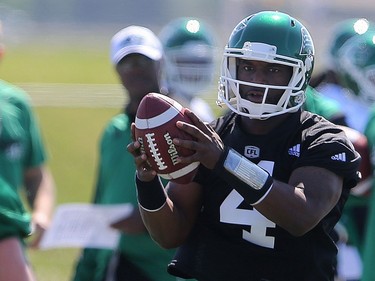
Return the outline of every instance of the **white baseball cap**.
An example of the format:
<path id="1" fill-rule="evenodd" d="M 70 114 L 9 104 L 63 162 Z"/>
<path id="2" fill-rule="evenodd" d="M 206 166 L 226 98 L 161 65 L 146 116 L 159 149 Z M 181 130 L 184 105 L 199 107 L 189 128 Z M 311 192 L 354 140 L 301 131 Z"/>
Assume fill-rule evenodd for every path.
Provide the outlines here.
<path id="1" fill-rule="evenodd" d="M 163 52 L 161 42 L 153 32 L 147 28 L 140 26 L 134 26 L 134 25 L 125 28 L 116 33 L 112 38 L 111 43 L 111 60 L 114 65 L 118 64 L 121 59 L 130 54 L 136 53 L 144 55 L 148 57 L 153 60 L 161 60 Z"/>

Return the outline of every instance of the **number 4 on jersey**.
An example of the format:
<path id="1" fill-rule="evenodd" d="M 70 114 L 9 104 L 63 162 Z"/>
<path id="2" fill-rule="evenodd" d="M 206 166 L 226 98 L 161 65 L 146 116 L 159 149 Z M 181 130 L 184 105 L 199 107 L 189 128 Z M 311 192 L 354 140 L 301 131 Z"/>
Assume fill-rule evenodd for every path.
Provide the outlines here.
<path id="1" fill-rule="evenodd" d="M 251 230 L 249 231 L 243 229 L 242 234 L 242 238 L 245 240 L 260 246 L 270 248 L 274 248 L 275 238 L 270 236 L 265 235 L 268 228 L 275 228 L 276 224 L 265 217 L 261 214 L 255 209 L 250 210 L 248 209 L 242 209 L 238 207 L 244 202 L 243 198 L 234 188 L 223 202 L 220 207 L 220 221 L 226 223 L 242 225 L 251 226 Z M 261 161 L 258 165 L 268 172 L 271 176 L 273 172 L 274 162 L 268 161 Z"/>

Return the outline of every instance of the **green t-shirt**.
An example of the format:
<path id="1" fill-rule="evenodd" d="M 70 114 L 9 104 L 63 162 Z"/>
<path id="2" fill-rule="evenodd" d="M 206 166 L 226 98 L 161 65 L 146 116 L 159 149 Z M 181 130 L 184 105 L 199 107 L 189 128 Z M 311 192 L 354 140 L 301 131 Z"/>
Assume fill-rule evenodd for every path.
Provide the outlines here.
<path id="1" fill-rule="evenodd" d="M 41 165 L 45 160 L 45 152 L 37 122 L 31 108 L 29 99 L 24 91 L 4 81 L 0 81 L 0 174 L 9 184 L 13 188 L 18 191 L 22 185 L 25 169 Z"/>
<path id="2" fill-rule="evenodd" d="M 326 119 L 331 121 L 336 118 L 344 116 L 341 110 L 338 102 L 329 98 L 324 96 L 320 93 L 310 86 L 308 86 L 306 90 L 306 100 L 304 104 L 304 109 L 311 112 L 322 116 Z"/>
<path id="3" fill-rule="evenodd" d="M 16 191 L 4 180 L 0 176 L 0 240 L 10 237 L 17 237 L 21 239 L 29 235 L 31 231 L 30 224 L 31 219 L 29 214 L 25 211 L 21 201 Z"/>
<path id="4" fill-rule="evenodd" d="M 127 115 L 123 114 L 119 114 L 113 118 L 106 127 L 101 140 L 98 173 L 94 202 L 97 204 L 110 204 L 129 203 L 138 208 L 136 193 L 135 178 L 135 166 L 133 156 L 127 152 L 126 146 L 131 140 L 130 121 Z M 172 260 L 175 250 L 164 250 L 154 242 L 148 233 L 134 235 L 126 234 L 121 235 L 119 246 L 119 251 L 131 262 L 143 271 L 151 280 L 160 281 L 175 281 L 176 278 L 167 273 L 167 265 Z M 104 271 L 100 274 L 104 274 L 105 266 L 108 262 L 112 252 L 105 250 L 89 249 L 85 249 L 81 258 L 77 266 L 75 280 L 100 280 L 99 271 Z M 92 266 L 96 263 L 96 274 L 92 273 L 90 278 L 90 271 L 94 271 Z M 88 265 L 86 270 L 84 264 Z M 87 279 L 83 279 L 85 275 Z"/>
<path id="5" fill-rule="evenodd" d="M 19 195 L 19 190 L 22 186 L 25 169 L 42 164 L 45 160 L 45 154 L 43 145 L 40 134 L 39 128 L 31 108 L 29 98 L 25 92 L 9 83 L 0 80 L 0 183 L 0 239 L 12 236 L 17 236 L 23 238 L 30 234 L 30 216 L 25 210 Z"/>

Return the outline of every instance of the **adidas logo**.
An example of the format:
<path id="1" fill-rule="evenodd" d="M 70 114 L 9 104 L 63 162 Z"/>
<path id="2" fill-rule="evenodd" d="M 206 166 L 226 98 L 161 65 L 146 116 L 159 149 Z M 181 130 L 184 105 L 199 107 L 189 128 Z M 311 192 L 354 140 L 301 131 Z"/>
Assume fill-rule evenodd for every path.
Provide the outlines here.
<path id="1" fill-rule="evenodd" d="M 333 160 L 346 162 L 346 153 L 341 153 L 331 156 L 332 161 Z"/>
<path id="2" fill-rule="evenodd" d="M 300 144 L 298 144 L 294 146 L 290 148 L 289 147 L 288 154 L 290 155 L 298 157 L 300 156 Z"/>

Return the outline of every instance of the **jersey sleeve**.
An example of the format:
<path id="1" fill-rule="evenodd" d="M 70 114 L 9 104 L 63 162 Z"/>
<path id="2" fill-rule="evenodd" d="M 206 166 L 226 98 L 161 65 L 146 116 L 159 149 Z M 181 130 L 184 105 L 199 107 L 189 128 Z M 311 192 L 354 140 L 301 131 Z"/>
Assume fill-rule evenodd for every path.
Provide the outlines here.
<path id="1" fill-rule="evenodd" d="M 27 141 L 27 150 L 24 159 L 24 166 L 28 168 L 38 166 L 42 164 L 46 161 L 46 152 L 39 125 L 37 118 L 31 106 L 31 101 L 25 93 L 21 90 L 16 95 L 12 96 L 9 100 L 9 102 L 14 104 L 19 110 L 19 121 L 24 129 L 25 137 Z"/>
<path id="2" fill-rule="evenodd" d="M 357 184 L 360 178 L 359 170 L 359 166 L 361 158 L 358 152 L 356 152 L 352 144 L 343 131 L 339 128 L 335 126 L 327 126 L 324 124 L 317 123 L 317 125 L 307 132 L 306 132 L 301 155 L 294 168 L 305 166 L 314 166 L 327 169 L 344 178 L 344 187 L 351 188 Z"/>

